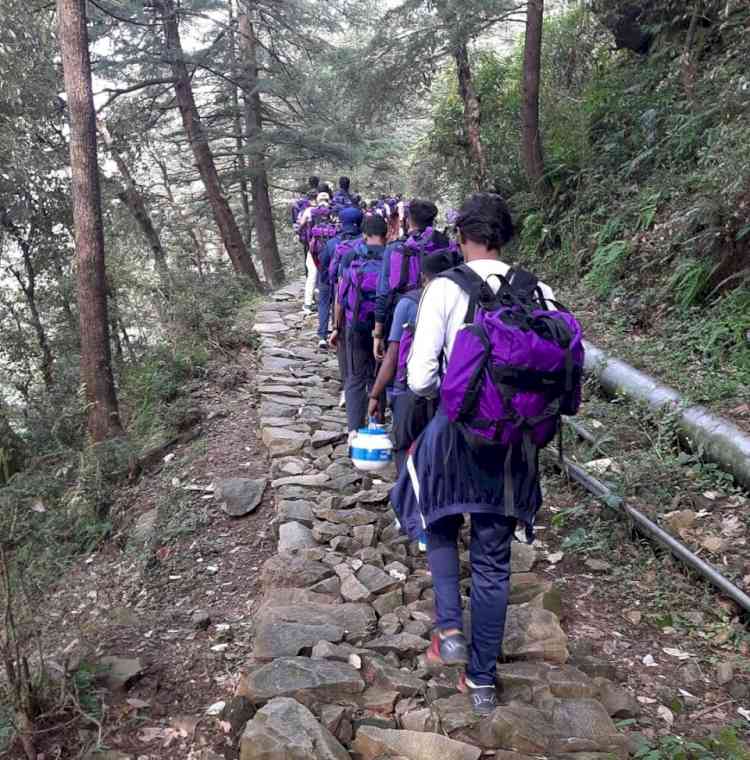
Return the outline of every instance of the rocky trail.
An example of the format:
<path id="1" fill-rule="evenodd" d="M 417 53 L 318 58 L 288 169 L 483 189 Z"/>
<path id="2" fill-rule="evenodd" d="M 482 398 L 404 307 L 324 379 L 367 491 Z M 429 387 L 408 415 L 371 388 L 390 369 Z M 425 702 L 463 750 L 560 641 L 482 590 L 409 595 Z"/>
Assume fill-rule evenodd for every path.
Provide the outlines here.
<path id="1" fill-rule="evenodd" d="M 433 612 L 431 582 L 424 557 L 398 532 L 388 502 L 388 483 L 361 476 L 348 463 L 343 413 L 337 409 L 337 366 L 333 356 L 307 353 L 298 346 L 311 343 L 312 329 L 298 330 L 298 292 L 284 291 L 258 313 L 255 328 L 261 335 L 262 364 L 256 383 L 263 399 L 260 410 L 263 439 L 270 452 L 276 477 L 272 482 L 279 553 L 265 562 L 261 572 L 264 595 L 255 617 L 251 659 L 238 684 L 234 710 L 244 702 L 248 716 L 259 708 L 243 729 L 239 743 L 241 760 L 268 758 L 401 758 L 460 760 L 485 756 L 503 760 L 520 760 L 537 755 L 584 760 L 628 756 L 628 741 L 612 720 L 636 715 L 639 705 L 627 691 L 608 678 L 569 665 L 568 639 L 560 624 L 561 595 L 552 582 L 532 572 L 537 558 L 535 548 L 514 545 L 511 602 L 504 646 L 507 661 L 498 670 L 503 704 L 490 718 L 480 721 L 470 711 L 467 699 L 457 692 L 457 671 L 431 672 L 422 657 L 428 646 Z M 584 655 L 589 671 L 597 671 L 597 657 Z M 467 564 L 466 594 L 470 593 Z"/>
<path id="2" fill-rule="evenodd" d="M 598 507 L 556 476 L 548 476 L 538 541 L 531 547 L 514 543 L 510 607 L 498 680 L 501 704 L 492 716 L 479 721 L 458 689 L 456 670 L 431 671 L 424 662 L 433 620 L 433 594 L 425 557 L 397 530 L 387 498 L 393 471 L 378 479 L 358 473 L 349 462 L 335 355 L 314 349 L 314 322 L 302 315 L 300 286 L 276 292 L 258 308 L 254 328 L 261 346 L 192 391 L 207 412 L 202 438 L 169 454 L 159 474 L 143 480 L 125 496 L 131 520 L 109 548 L 83 562 L 50 602 L 50 621 L 59 628 L 59 662 L 77 658 L 98 661 L 103 711 L 100 750 L 86 756 L 99 759 L 298 760 L 305 758 L 493 760 L 602 760 L 632 756 L 641 735 L 652 738 L 679 729 L 689 734 L 736 720 L 748 694 L 745 669 L 732 665 L 742 628 L 732 609 L 722 611 L 721 625 L 708 617 L 716 599 L 696 603 L 696 583 L 653 553 L 645 562 L 618 522 L 602 523 L 618 549 L 601 558 L 570 554 L 568 540 L 580 530 L 574 522 L 556 523 L 556 517 Z M 470 585 L 467 550 L 464 587 L 468 630 Z M 673 593 L 679 613 L 669 611 L 666 593 Z M 689 629 L 678 624 L 682 613 L 693 622 Z"/>

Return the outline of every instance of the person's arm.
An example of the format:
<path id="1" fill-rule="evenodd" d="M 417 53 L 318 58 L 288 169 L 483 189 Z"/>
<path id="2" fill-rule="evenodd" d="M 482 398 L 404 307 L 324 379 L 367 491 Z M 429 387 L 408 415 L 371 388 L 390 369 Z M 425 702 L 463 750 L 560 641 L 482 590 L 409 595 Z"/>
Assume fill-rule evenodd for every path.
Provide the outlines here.
<path id="1" fill-rule="evenodd" d="M 386 389 L 395 377 L 398 365 L 399 352 L 400 342 L 391 342 L 385 355 L 376 379 L 369 396 L 368 416 L 373 417 L 380 411 L 380 400 Z"/>
<path id="2" fill-rule="evenodd" d="M 447 287 L 454 285 L 447 280 L 437 279 L 427 286 L 420 303 L 412 347 L 408 362 L 408 387 L 418 396 L 434 397 L 438 392 L 440 381 L 440 359 L 445 345 L 447 316 L 446 295 Z"/>
<path id="3" fill-rule="evenodd" d="M 376 290 L 376 297 L 375 320 L 376 323 L 375 334 L 382 334 L 384 330 L 384 326 L 386 315 L 386 305 L 389 292 L 390 248 L 386 247 L 383 256 L 382 263 Z"/>
<path id="4" fill-rule="evenodd" d="M 341 330 L 343 328 L 345 319 L 344 314 L 344 302 L 348 285 L 348 278 L 344 277 L 341 280 L 336 291 L 334 307 L 333 311 L 334 315 L 333 324 L 333 330 L 330 336 L 329 341 L 330 345 L 334 347 L 337 346 Z"/>

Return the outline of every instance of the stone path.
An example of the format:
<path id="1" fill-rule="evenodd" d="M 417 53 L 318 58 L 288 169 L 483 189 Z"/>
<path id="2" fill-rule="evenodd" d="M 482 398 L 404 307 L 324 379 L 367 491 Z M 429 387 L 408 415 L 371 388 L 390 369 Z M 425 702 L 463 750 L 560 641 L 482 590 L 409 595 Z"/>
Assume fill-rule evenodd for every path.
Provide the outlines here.
<path id="1" fill-rule="evenodd" d="M 397 531 L 388 502 L 388 479 L 369 479 L 353 469 L 347 457 L 345 414 L 337 407 L 339 388 L 335 355 L 314 350 L 314 323 L 301 317 L 301 284 L 276 293 L 258 312 L 255 328 L 261 338 L 261 369 L 255 381 L 261 397 L 262 438 L 271 455 L 278 553 L 262 566 L 263 600 L 256 616 L 253 655 L 237 694 L 257 711 L 243 730 L 240 760 L 377 759 L 438 760 L 528 760 L 533 757 L 584 760 L 628 757 L 628 739 L 616 729 L 613 718 L 629 718 L 638 711 L 632 695 L 599 673 L 596 661 L 570 666 L 566 636 L 560 624 L 561 598 L 553 584 L 534 573 L 535 550 L 515 543 L 511 595 L 504 650 L 506 658 L 498 670 L 501 704 L 492 716 L 478 721 L 457 689 L 457 671 L 430 671 L 424 662 L 433 616 L 433 594 L 424 556 Z M 464 560 L 467 617 L 470 586 L 467 550 Z"/>

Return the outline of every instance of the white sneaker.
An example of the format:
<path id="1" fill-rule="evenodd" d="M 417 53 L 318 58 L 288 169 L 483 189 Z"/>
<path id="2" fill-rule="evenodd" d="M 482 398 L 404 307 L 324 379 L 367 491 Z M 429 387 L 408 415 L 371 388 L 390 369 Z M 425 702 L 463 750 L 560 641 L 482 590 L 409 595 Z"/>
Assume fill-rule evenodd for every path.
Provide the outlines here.
<path id="1" fill-rule="evenodd" d="M 346 400 L 345 393 L 344 391 L 341 391 L 339 401 L 339 405 L 338 403 L 339 408 L 344 408 L 346 404 Z"/>
<path id="2" fill-rule="evenodd" d="M 325 349 L 328 347 L 328 343 L 326 340 L 321 338 L 318 343 L 318 348 L 321 349 Z"/>
<path id="3" fill-rule="evenodd" d="M 313 310 L 312 306 L 304 305 L 302 311 L 304 316 L 309 316 L 313 314 Z"/>
<path id="4" fill-rule="evenodd" d="M 358 431 L 354 430 L 353 430 L 348 433 L 348 446 L 350 446 L 351 447 L 356 436 Z"/>

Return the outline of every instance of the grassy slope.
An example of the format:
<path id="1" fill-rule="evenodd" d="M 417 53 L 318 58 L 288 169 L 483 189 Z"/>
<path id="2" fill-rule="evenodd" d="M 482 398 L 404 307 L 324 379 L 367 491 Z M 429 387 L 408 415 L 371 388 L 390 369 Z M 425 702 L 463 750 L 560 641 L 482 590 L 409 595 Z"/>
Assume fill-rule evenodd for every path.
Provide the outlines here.
<path id="1" fill-rule="evenodd" d="M 588 147 L 580 149 L 580 134 L 552 125 L 552 174 L 556 155 L 575 155 L 579 172 L 562 180 L 555 175 L 556 194 L 551 214 L 529 213 L 525 218 L 520 255 L 555 282 L 566 301 L 584 319 L 590 338 L 685 393 L 692 399 L 733 415 L 741 425 L 750 423 L 750 335 L 750 124 L 750 82 L 745 71 L 750 55 L 750 39 L 743 32 L 750 18 L 750 11 L 743 9 L 716 26 L 700 30 L 690 66 L 683 61 L 684 29 L 663 29 L 648 58 L 626 53 L 606 54 L 583 89 L 575 115 L 548 96 L 547 123 L 561 115 L 589 131 Z"/>

